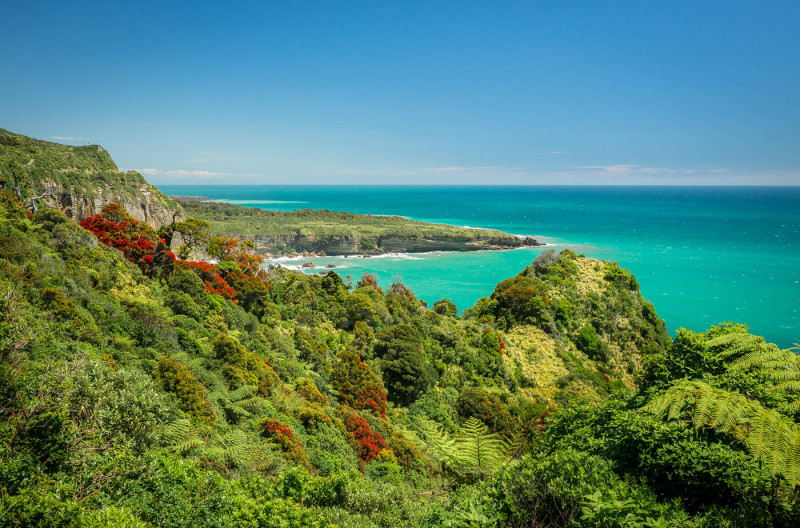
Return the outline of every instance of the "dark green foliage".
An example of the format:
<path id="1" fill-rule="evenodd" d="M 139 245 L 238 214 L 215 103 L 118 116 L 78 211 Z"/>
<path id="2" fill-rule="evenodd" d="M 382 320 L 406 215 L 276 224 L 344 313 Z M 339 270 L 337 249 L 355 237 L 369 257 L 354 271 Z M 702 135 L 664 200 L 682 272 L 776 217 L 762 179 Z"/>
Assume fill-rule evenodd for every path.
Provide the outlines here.
<path id="1" fill-rule="evenodd" d="M 195 273 L 190 270 L 175 269 L 170 275 L 167 280 L 170 289 L 174 292 L 180 292 L 188 295 L 196 302 L 205 305 L 206 293 L 205 287 L 201 279 Z"/>
<path id="2" fill-rule="evenodd" d="M 453 302 L 448 299 L 442 299 L 435 302 L 434 305 L 434 311 L 442 315 L 456 315 L 458 311 L 456 306 Z"/>
<path id="3" fill-rule="evenodd" d="M 331 372 L 330 352 L 326 343 L 313 333 L 303 329 L 296 329 L 294 337 L 295 347 L 300 354 L 300 358 L 312 364 L 317 372 L 327 375 Z"/>
<path id="4" fill-rule="evenodd" d="M 185 315 L 197 321 L 201 321 L 203 317 L 203 313 L 190 295 L 179 291 L 170 291 L 164 298 L 164 305 L 172 310 L 176 314 Z"/>
<path id="5" fill-rule="evenodd" d="M 491 299 L 497 302 L 493 307 L 493 311 L 496 318 L 505 322 L 508 327 L 517 324 L 531 324 L 548 325 L 550 320 L 548 308 L 551 302 L 546 292 L 546 286 L 540 279 L 524 276 L 520 276 L 500 282 L 492 294 Z"/>
<path id="6" fill-rule="evenodd" d="M 229 335 L 219 334 L 214 340 L 214 349 L 217 358 L 234 365 L 241 365 L 245 363 L 247 351 L 236 338 Z"/>
<path id="7" fill-rule="evenodd" d="M 583 326 L 574 338 L 574 342 L 577 348 L 589 356 L 589 358 L 598 361 L 607 361 L 609 352 L 608 347 L 606 343 L 599 339 L 593 326 Z"/>
<path id="8" fill-rule="evenodd" d="M 489 427 L 491 431 L 506 435 L 512 435 L 514 431 L 514 422 L 510 414 L 496 394 L 491 393 L 480 387 L 473 387 L 461 392 L 454 406 L 459 418 L 462 423 L 472 417 L 477 418 Z"/>
<path id="9" fill-rule="evenodd" d="M 666 496 L 680 497 L 690 506 L 697 507 L 702 504 L 732 504 L 744 498 L 755 498 L 769 491 L 768 475 L 743 450 L 715 440 L 713 436 L 698 437 L 691 428 L 679 423 L 667 423 L 637 409 L 634 401 L 619 400 L 611 402 L 600 408 L 581 407 L 560 413 L 548 429 L 547 434 L 556 446 L 569 446 L 613 461 L 621 472 L 645 478 L 651 487 Z"/>
<path id="10" fill-rule="evenodd" d="M 621 268 L 618 263 L 612 262 L 605 265 L 606 270 L 605 279 L 617 286 L 622 288 L 626 288 L 633 291 L 639 290 L 639 284 L 629 270 Z"/>
<path id="11" fill-rule="evenodd" d="M 579 526 L 680 526 L 688 517 L 679 507 L 659 503 L 655 495 L 645 487 L 622 479 L 613 471 L 609 463 L 598 457 L 568 449 L 552 453 L 546 459 L 528 455 L 520 461 L 508 465 L 498 473 L 490 490 L 490 507 L 503 519 L 502 526 L 516 527 L 531 526 L 543 526 L 564 527 L 580 519 Z"/>
<path id="12" fill-rule="evenodd" d="M 423 345 L 423 336 L 413 327 L 406 325 L 395 325 L 376 334 L 376 340 L 373 353 L 383 361 L 384 379 L 387 385 L 389 399 L 399 404 L 407 406 L 418 398 L 432 380 Z"/>
<path id="13" fill-rule="evenodd" d="M 346 350 L 340 353 L 337 362 L 334 366 L 331 377 L 331 384 L 339 392 L 339 401 L 357 410 L 370 410 L 380 416 L 384 416 L 386 411 L 386 393 L 379 377 L 365 364 L 355 352 Z"/>
<path id="14" fill-rule="evenodd" d="M 162 357 L 159 361 L 157 370 L 154 375 L 156 382 L 160 384 L 165 391 L 175 394 L 180 401 L 182 410 L 197 419 L 206 423 L 213 424 L 216 418 L 207 397 L 207 391 L 186 366 L 170 358 Z"/>

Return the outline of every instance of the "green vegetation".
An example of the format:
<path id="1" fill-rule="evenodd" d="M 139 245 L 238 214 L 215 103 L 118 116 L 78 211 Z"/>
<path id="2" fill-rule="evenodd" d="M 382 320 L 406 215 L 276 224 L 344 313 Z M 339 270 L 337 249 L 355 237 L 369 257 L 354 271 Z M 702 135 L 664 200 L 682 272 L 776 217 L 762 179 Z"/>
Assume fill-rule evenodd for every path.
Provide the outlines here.
<path id="1" fill-rule="evenodd" d="M 208 222 L 212 234 L 220 236 L 267 235 L 297 235 L 313 237 L 323 240 L 327 237 L 370 237 L 374 240 L 362 240 L 360 249 L 364 251 L 375 249 L 375 241 L 379 237 L 438 238 L 455 238 L 517 242 L 516 237 L 499 231 L 456 227 L 442 224 L 432 224 L 394 216 L 368 215 L 322 210 L 270 211 L 217 202 L 180 201 L 187 215 Z"/>
<path id="2" fill-rule="evenodd" d="M 98 187 L 108 188 L 116 201 L 130 203 L 148 201 L 155 207 L 180 211 L 177 203 L 150 185 L 141 174 L 133 171 L 120 172 L 108 152 L 99 145 L 73 146 L 39 140 L 0 129 L 0 179 L 8 182 L 10 191 L 15 181 L 13 173 L 17 174 L 17 180 L 23 199 L 41 195 L 47 188 L 89 199 L 107 194 L 102 192 L 98 196 Z M 145 199 L 141 190 L 147 186 L 149 197 Z"/>
<path id="3" fill-rule="evenodd" d="M 635 277 L 615 264 L 550 250 L 460 316 L 446 299 L 430 309 L 399 282 L 382 291 L 368 274 L 349 288 L 336 273 L 308 276 L 283 269 L 263 271 L 245 243 L 206 236 L 202 223 L 180 226 L 199 245 L 221 257 L 218 265 L 180 260 L 159 246 L 161 242 L 147 226 L 134 224 L 120 207 L 110 206 L 82 227 L 55 210 L 40 209 L 32 215 L 11 193 L 0 189 L 0 524 L 5 526 L 494 527 L 550 526 L 597 527 L 792 527 L 800 517 L 800 363 L 792 350 L 780 350 L 739 325 L 723 324 L 702 333 L 682 329 L 670 340 L 652 305 L 641 297 Z"/>

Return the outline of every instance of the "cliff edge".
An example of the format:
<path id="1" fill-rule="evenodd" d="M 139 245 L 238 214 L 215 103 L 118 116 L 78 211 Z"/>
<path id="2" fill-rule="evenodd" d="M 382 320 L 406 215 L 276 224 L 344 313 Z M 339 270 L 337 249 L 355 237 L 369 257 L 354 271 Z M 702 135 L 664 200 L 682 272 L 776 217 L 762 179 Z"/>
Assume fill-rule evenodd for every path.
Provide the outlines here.
<path id="1" fill-rule="evenodd" d="M 23 199 L 42 195 L 36 205 L 62 210 L 70 219 L 78 221 L 98 213 L 105 204 L 112 202 L 121 203 L 132 216 L 157 228 L 176 219 L 180 220 L 184 218 L 183 210 L 179 204 L 148 183 L 142 175 L 134 171 L 121 172 L 107 151 L 99 145 L 73 146 L 39 140 L 0 129 L 0 177 L 5 178 L 11 188 L 18 186 Z"/>

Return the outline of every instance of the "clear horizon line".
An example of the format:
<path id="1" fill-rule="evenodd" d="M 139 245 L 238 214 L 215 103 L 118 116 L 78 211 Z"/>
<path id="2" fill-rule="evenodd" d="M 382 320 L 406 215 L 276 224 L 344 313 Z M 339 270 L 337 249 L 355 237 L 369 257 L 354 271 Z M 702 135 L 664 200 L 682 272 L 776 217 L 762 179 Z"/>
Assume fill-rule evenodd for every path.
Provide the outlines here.
<path id="1" fill-rule="evenodd" d="M 728 187 L 732 188 L 739 187 L 764 188 L 768 187 L 775 188 L 789 188 L 800 187 L 800 183 L 794 184 L 640 184 L 534 184 L 412 184 L 374 183 L 348 183 L 300 184 L 262 183 L 242 184 L 212 183 L 168 183 L 158 184 L 150 183 L 154 186 L 207 187 L 326 187 L 685 187 Z"/>

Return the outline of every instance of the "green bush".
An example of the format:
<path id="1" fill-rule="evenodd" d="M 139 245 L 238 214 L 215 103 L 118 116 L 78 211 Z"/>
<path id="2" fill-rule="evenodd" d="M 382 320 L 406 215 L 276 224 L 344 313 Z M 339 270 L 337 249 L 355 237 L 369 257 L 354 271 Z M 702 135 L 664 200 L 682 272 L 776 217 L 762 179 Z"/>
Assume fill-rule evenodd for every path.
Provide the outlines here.
<path id="1" fill-rule="evenodd" d="M 574 342 L 577 348 L 583 352 L 591 359 L 598 361 L 608 361 L 609 348 L 607 344 L 599 339 L 593 326 L 588 325 L 581 328 L 575 337 Z"/>
<path id="2" fill-rule="evenodd" d="M 201 321 L 204 317 L 202 312 L 191 296 L 185 293 L 176 291 L 171 291 L 164 296 L 164 305 L 172 310 L 174 314 L 185 315 L 197 321 Z"/>
<path id="3" fill-rule="evenodd" d="M 448 299 L 444 298 L 434 303 L 434 311 L 438 314 L 447 316 L 452 315 L 457 315 L 458 311 L 456 305 Z"/>
<path id="4" fill-rule="evenodd" d="M 165 391 L 175 394 L 180 401 L 182 410 L 193 417 L 203 422 L 213 425 L 216 417 L 208 399 L 206 389 L 185 365 L 171 358 L 163 357 L 158 361 L 158 368 L 154 375 L 155 381 L 161 385 Z"/>
<path id="5" fill-rule="evenodd" d="M 496 394 L 491 393 L 481 387 L 473 387 L 465 390 L 460 394 L 455 404 L 455 408 L 461 424 L 472 417 L 477 418 L 487 425 L 492 433 L 499 433 L 505 435 L 512 435 L 514 431 L 514 421 L 506 408 Z"/>
<path id="6" fill-rule="evenodd" d="M 490 501 L 493 509 L 507 526 L 588 526 L 633 527 L 662 526 L 671 521 L 685 521 L 688 516 L 678 507 L 658 503 L 655 495 L 642 486 L 623 481 L 613 472 L 609 463 L 602 459 L 573 450 L 555 452 L 546 457 L 525 456 L 522 460 L 510 463 L 496 474 L 490 490 Z"/>
<path id="7" fill-rule="evenodd" d="M 409 325 L 394 325 L 376 334 L 376 341 L 374 345 L 374 354 L 383 361 L 384 369 L 384 378 L 388 391 L 388 398 L 396 403 L 406 406 L 414 402 L 426 388 L 432 380 L 430 370 L 427 365 L 427 359 L 424 348 L 424 339 L 421 333 Z"/>

